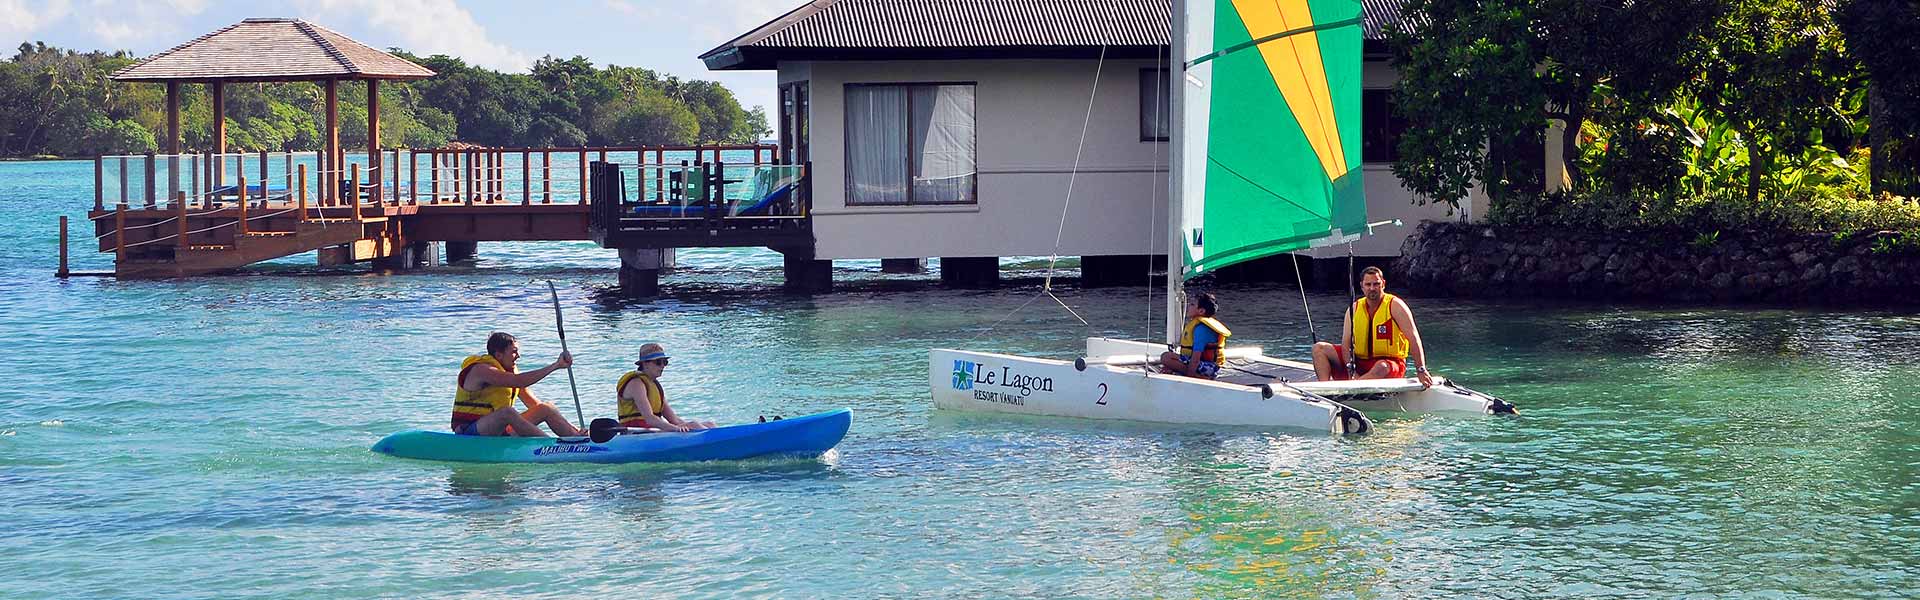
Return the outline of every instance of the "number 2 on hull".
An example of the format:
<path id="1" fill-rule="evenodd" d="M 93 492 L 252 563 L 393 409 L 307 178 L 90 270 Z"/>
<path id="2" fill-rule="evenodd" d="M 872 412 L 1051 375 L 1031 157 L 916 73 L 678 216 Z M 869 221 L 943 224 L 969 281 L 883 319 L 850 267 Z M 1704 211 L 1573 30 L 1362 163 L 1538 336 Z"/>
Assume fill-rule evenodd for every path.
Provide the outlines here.
<path id="1" fill-rule="evenodd" d="M 1100 395 L 1095 404 L 1098 405 L 1103 406 L 1107 405 L 1104 399 L 1108 392 L 1108 384 L 1104 383 L 1100 383 L 1098 386 L 1100 390 Z"/>

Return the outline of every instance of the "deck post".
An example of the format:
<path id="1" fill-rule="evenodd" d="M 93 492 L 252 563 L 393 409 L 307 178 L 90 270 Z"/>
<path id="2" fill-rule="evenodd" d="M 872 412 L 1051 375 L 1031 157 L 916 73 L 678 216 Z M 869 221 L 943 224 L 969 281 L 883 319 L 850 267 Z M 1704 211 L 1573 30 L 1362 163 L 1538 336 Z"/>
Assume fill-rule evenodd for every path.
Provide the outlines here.
<path id="1" fill-rule="evenodd" d="M 259 196 L 264 202 L 268 195 L 267 190 L 270 180 L 269 154 L 265 149 L 258 151 L 259 173 L 259 182 L 262 187 L 262 192 Z"/>
<path id="2" fill-rule="evenodd" d="M 128 180 L 129 160 L 127 156 L 123 155 L 119 157 L 119 204 L 127 204 L 129 197 L 129 185 Z"/>
<path id="3" fill-rule="evenodd" d="M 578 166 L 579 176 L 577 180 L 579 183 L 579 203 L 584 204 L 588 203 L 589 197 L 589 192 L 587 183 L 588 175 L 588 153 L 585 148 L 581 148 L 578 152 Z"/>
<path id="4" fill-rule="evenodd" d="M 224 180 L 224 156 L 227 148 L 226 139 L 224 82 L 216 80 L 207 84 L 210 90 L 212 99 L 213 145 L 211 151 L 220 158 L 212 166 L 211 174 L 208 181 L 210 188 L 219 187 Z"/>
<path id="5" fill-rule="evenodd" d="M 68 217 L 62 214 L 59 218 L 59 238 L 60 242 L 59 251 L 59 264 L 56 273 L 56 277 L 65 278 L 69 276 L 68 261 Z"/>
<path id="6" fill-rule="evenodd" d="M 437 204 L 440 197 L 440 177 L 442 165 L 442 153 L 437 151 L 429 151 L 430 161 L 430 204 Z"/>
<path id="7" fill-rule="evenodd" d="M 325 98 L 323 144 L 326 157 L 321 166 L 319 175 L 321 194 L 321 201 L 323 205 L 338 197 L 338 184 L 340 177 L 338 127 L 338 99 L 337 80 L 326 79 L 323 86 Z"/>
<path id="8" fill-rule="evenodd" d="M 401 186 L 401 179 L 399 166 L 401 163 L 401 150 L 397 148 L 392 151 L 393 155 L 391 163 L 393 195 L 393 204 L 396 208 L 402 204 Z"/>
<path id="9" fill-rule="evenodd" d="M 407 158 L 408 170 L 409 198 L 412 204 L 417 206 L 419 204 L 418 195 L 419 188 L 417 178 L 417 151 L 410 151 Z"/>
<path id="10" fill-rule="evenodd" d="M 115 206 L 115 253 L 116 267 L 124 260 L 126 247 L 124 238 L 126 205 L 123 203 Z"/>
<path id="11" fill-rule="evenodd" d="M 296 190 L 298 220 L 304 222 L 307 218 L 307 192 L 308 174 L 307 165 L 302 164 L 298 166 L 298 171 L 297 192 Z"/>
<path id="12" fill-rule="evenodd" d="M 530 171 L 530 151 L 522 150 L 522 189 L 523 193 L 522 204 L 528 206 L 531 202 Z"/>
<path id="13" fill-rule="evenodd" d="M 238 193 L 238 219 L 236 227 L 236 247 L 240 236 L 244 236 L 247 232 L 247 213 L 248 197 L 246 181 L 246 174 L 244 169 L 236 169 L 236 182 Z M 265 186 L 263 182 L 263 191 Z"/>
<path id="14" fill-rule="evenodd" d="M 156 164 L 155 155 L 150 152 L 144 155 L 144 165 L 145 169 L 143 197 L 145 207 L 150 209 L 154 207 L 157 201 L 156 178 Z"/>
<path id="15" fill-rule="evenodd" d="M 360 165 L 354 164 L 351 168 L 351 174 L 349 179 L 348 200 L 352 207 L 351 215 L 355 223 L 359 223 L 363 222 L 359 197 Z"/>
<path id="16" fill-rule="evenodd" d="M 183 251 L 189 248 L 188 207 L 183 193 L 176 199 L 176 218 L 177 224 L 176 247 Z"/>
<path id="17" fill-rule="evenodd" d="M 179 157 L 181 145 L 181 137 L 179 121 L 178 82 L 169 81 L 166 85 L 167 136 L 165 143 L 166 152 L 168 156 L 169 178 L 169 192 L 167 197 L 171 200 L 180 188 L 179 165 Z"/>
<path id="18" fill-rule="evenodd" d="M 467 205 L 473 205 L 477 191 L 476 186 L 477 182 L 475 164 L 476 153 L 472 150 L 462 151 L 460 159 L 463 163 L 459 170 L 459 178 L 464 181 L 464 186 L 456 182 L 456 192 L 460 193 Z"/>
<path id="19" fill-rule="evenodd" d="M 103 185 L 104 157 L 97 156 L 94 163 L 95 202 L 94 211 L 100 211 L 104 210 L 104 194 Z"/>
<path id="20" fill-rule="evenodd" d="M 543 172 L 542 181 L 543 204 L 552 204 L 551 181 L 551 149 L 542 149 L 542 168 Z"/>
<path id="21" fill-rule="evenodd" d="M 200 188 L 201 175 L 200 172 L 200 156 L 197 154 L 187 155 L 188 170 L 190 178 L 190 197 L 199 197 L 201 193 Z"/>
<path id="22" fill-rule="evenodd" d="M 380 151 L 379 80 L 375 79 L 366 80 L 368 127 L 368 138 L 367 147 L 369 174 L 368 179 L 373 185 L 371 196 L 375 204 L 382 204 L 384 199 L 380 184 L 382 177 L 383 156 Z"/>

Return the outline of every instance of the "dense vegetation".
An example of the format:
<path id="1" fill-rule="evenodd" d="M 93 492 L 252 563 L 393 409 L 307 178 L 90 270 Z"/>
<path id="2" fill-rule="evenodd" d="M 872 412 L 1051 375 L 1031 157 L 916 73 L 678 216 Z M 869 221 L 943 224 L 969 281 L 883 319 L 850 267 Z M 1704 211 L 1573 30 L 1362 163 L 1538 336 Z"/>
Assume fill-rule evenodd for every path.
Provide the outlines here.
<path id="1" fill-rule="evenodd" d="M 682 80 L 641 68 L 614 66 L 596 68 L 586 58 L 542 58 L 525 74 L 509 74 L 476 67 L 443 55 L 422 58 L 395 52 L 439 73 L 430 79 L 381 85 L 381 147 L 430 148 L 457 141 L 493 146 L 551 146 L 728 143 L 751 143 L 770 133 L 763 108 L 743 111 L 731 92 L 715 82 Z M 21 44 L 16 55 L 0 64 L 0 156 L 128 154 L 155 151 L 165 131 L 165 85 L 117 83 L 108 76 L 136 60 L 126 53 L 77 52 L 35 44 Z M 320 149 L 324 119 L 323 90 L 313 83 L 227 85 L 227 130 L 229 151 L 303 151 Z M 211 148 L 211 100 L 205 85 L 181 85 L 183 145 L 191 153 Z M 349 83 L 339 89 L 341 138 L 346 148 L 367 147 L 365 84 Z"/>
<path id="2" fill-rule="evenodd" d="M 1747 230 L 1838 231 L 1879 228 L 1920 231 L 1920 161 L 1920 0 L 1405 0 L 1403 21 L 1390 31 L 1390 46 L 1402 77 L 1395 91 L 1396 111 L 1411 123 L 1399 142 L 1395 173 L 1424 198 L 1456 205 L 1476 186 L 1485 192 L 1497 222 L 1623 230 L 1715 231 L 1722 228 Z M 1554 125 L 1575 133 L 1559 141 L 1571 164 L 1564 190 L 1548 193 L 1540 154 Z"/>

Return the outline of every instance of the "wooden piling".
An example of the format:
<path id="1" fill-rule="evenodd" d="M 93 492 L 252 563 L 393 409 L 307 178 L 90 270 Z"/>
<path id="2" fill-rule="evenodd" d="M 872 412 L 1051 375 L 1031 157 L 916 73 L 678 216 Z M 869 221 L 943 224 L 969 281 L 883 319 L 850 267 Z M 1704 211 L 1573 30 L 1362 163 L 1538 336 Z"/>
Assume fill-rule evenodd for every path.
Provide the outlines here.
<path id="1" fill-rule="evenodd" d="M 56 277 L 65 278 L 69 276 L 68 261 L 68 217 L 62 214 L 59 218 L 59 259 L 58 268 L 56 272 Z"/>

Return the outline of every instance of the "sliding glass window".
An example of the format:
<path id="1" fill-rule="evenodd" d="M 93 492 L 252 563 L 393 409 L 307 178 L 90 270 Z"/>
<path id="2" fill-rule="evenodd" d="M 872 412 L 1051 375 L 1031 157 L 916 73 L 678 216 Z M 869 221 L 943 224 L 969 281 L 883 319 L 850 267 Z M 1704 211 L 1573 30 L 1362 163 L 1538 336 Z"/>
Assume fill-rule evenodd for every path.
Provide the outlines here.
<path id="1" fill-rule="evenodd" d="M 847 84 L 846 90 L 847 205 L 977 204 L 975 85 L 970 83 L 955 84 Z"/>

